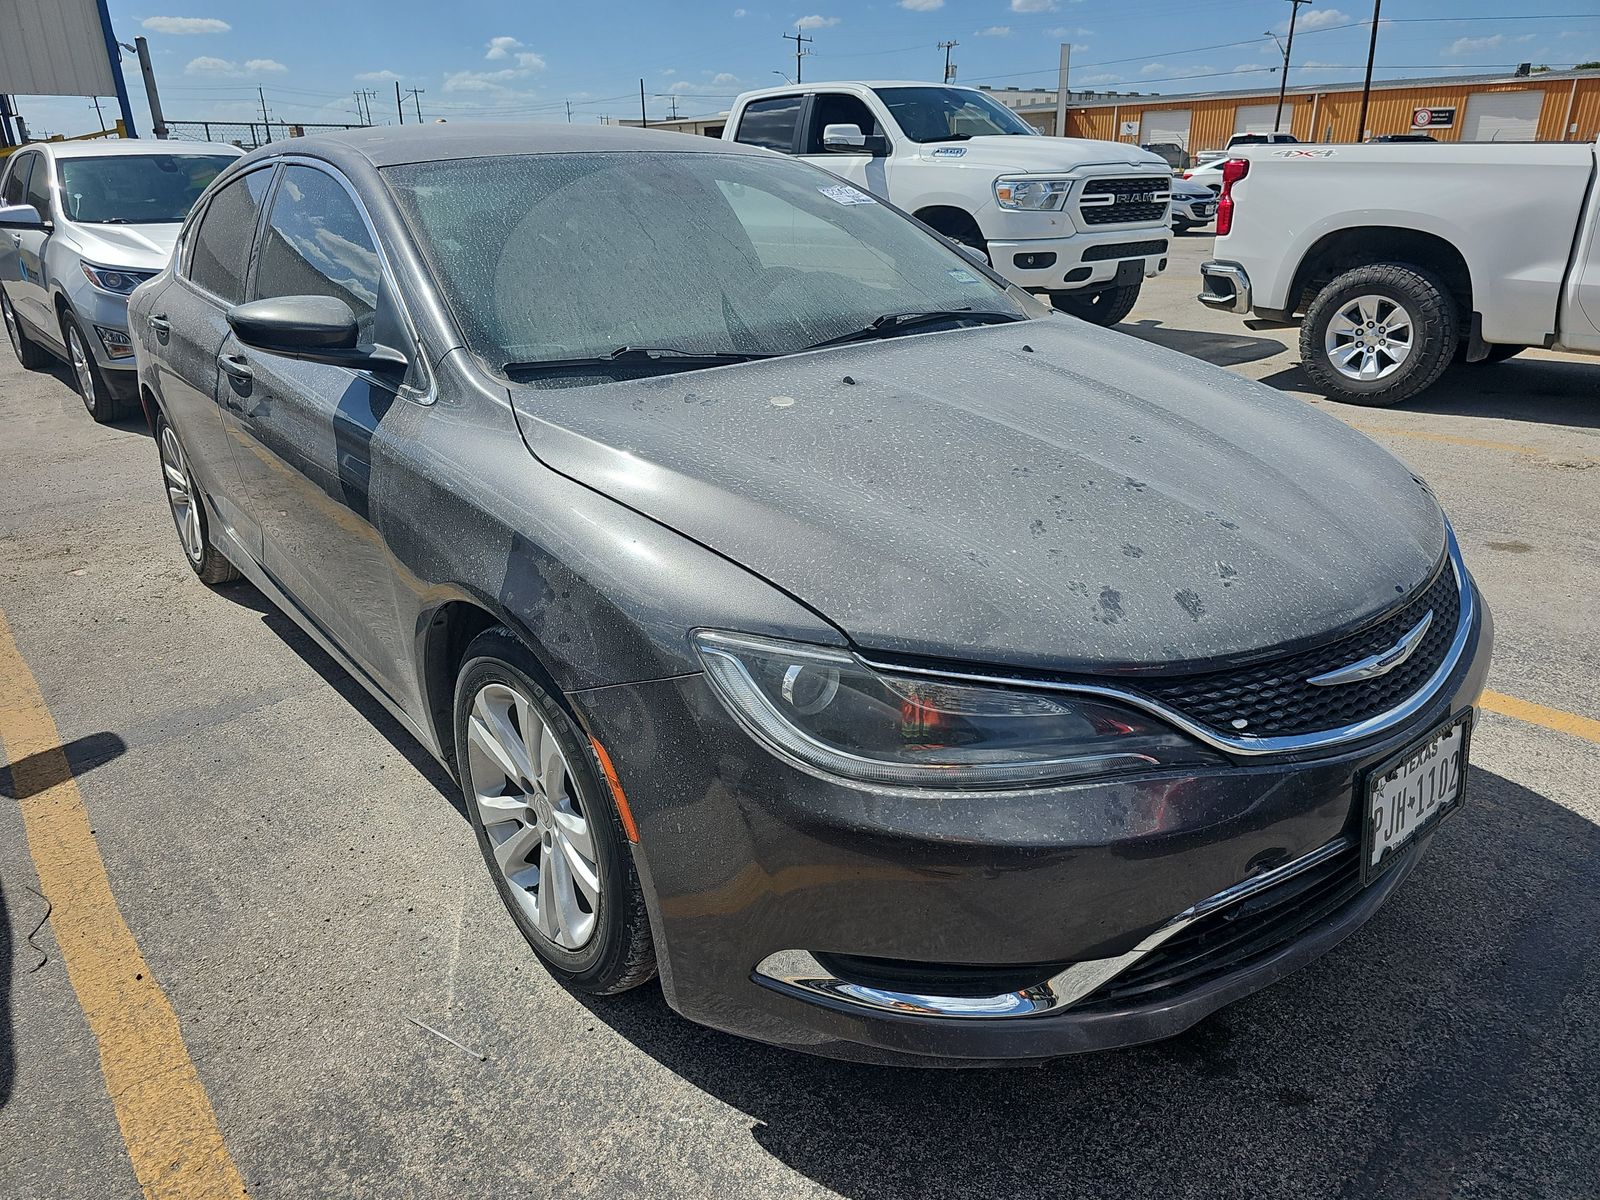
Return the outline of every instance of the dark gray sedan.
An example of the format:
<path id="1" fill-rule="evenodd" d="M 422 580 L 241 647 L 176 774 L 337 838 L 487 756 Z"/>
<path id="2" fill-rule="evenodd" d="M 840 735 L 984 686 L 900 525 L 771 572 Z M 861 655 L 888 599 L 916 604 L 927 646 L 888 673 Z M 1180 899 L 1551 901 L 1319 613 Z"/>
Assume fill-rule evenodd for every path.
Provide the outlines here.
<path id="1" fill-rule="evenodd" d="M 140 384 L 183 553 L 208 584 L 245 576 L 320 642 L 458 776 L 478 841 L 512 919 L 554 975 L 587 993 L 614 993 L 659 975 L 669 1003 L 694 1021 L 795 1048 L 874 1061 L 968 1061 L 1048 1056 L 1167 1037 L 1321 953 L 1364 922 L 1416 864 L 1438 823 L 1460 806 L 1474 703 L 1487 670 L 1491 621 L 1432 494 L 1410 471 L 1337 420 L 1255 384 L 1043 309 L 901 213 L 816 168 L 758 150 L 669 133 L 450 125 L 294 140 L 246 156 L 215 181 L 184 226 L 173 264 L 132 298 Z"/>

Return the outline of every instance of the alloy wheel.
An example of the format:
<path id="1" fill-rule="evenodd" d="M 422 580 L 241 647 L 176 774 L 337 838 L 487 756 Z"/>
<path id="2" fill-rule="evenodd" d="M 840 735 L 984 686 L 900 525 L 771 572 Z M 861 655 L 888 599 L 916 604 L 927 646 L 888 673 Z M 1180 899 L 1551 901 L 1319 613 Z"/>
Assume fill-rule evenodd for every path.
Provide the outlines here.
<path id="1" fill-rule="evenodd" d="M 69 325 L 67 336 L 70 359 L 81 395 L 90 411 L 94 410 L 98 400 L 93 369 L 89 359 L 89 354 L 77 329 Z"/>
<path id="2" fill-rule="evenodd" d="M 20 331 L 15 313 L 8 298 L 0 292 L 0 315 L 3 319 L 12 346 L 19 359 L 23 356 L 23 348 Z"/>
<path id="3" fill-rule="evenodd" d="M 1330 364 L 1345 378 L 1366 382 L 1384 379 L 1398 371 L 1412 353 L 1415 341 L 1415 326 L 1411 316 L 1404 306 L 1386 296 L 1366 294 L 1351 299 L 1340 307 L 1329 322 L 1324 339 L 1324 348 Z"/>
<path id="4" fill-rule="evenodd" d="M 171 426 L 163 424 L 160 434 L 160 452 L 171 512 L 185 552 L 193 563 L 202 563 L 205 548 L 198 507 L 198 500 L 182 449 Z"/>
<path id="5" fill-rule="evenodd" d="M 510 685 L 496 682 L 484 685 L 474 696 L 467 718 L 467 773 L 471 794 L 491 846 L 494 870 L 504 879 L 509 894 L 539 932 L 554 945 L 568 951 L 582 949 L 595 935 L 602 886 L 595 843 L 578 785 L 554 733 L 529 698 Z"/>

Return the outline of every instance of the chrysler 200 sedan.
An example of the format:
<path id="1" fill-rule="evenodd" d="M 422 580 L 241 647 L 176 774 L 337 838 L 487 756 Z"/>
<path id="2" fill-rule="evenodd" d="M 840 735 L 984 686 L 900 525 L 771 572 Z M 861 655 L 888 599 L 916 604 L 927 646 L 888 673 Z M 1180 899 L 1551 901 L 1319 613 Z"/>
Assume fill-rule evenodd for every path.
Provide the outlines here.
<path id="1" fill-rule="evenodd" d="M 974 1062 L 1051 1056 L 1169 1036 L 1325 951 L 1368 919 L 1403 880 L 1461 798 L 1474 708 L 1487 669 L 1492 623 L 1438 504 L 1418 477 L 1337 420 L 1221 370 L 1045 310 L 898 211 L 807 164 L 738 145 L 641 130 L 455 126 L 368 130 L 266 147 L 229 166 L 185 222 L 173 263 L 132 298 L 140 383 L 182 552 L 208 584 L 246 576 L 325 647 L 457 775 L 480 849 L 513 921 L 557 979 L 588 993 L 617 993 L 655 975 L 680 1014 L 723 1030 L 813 1052 L 880 1062 Z"/>

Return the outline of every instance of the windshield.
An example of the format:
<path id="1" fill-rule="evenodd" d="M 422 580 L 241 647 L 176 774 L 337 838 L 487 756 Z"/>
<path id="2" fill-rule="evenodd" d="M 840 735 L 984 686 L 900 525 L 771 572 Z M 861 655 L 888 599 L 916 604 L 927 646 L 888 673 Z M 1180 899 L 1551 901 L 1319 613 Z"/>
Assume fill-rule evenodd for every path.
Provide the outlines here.
<path id="1" fill-rule="evenodd" d="M 144 224 L 181 222 L 203 190 L 236 156 L 226 155 L 149 154 L 59 159 L 58 165 L 64 211 L 70 220 L 82 223 Z"/>
<path id="2" fill-rule="evenodd" d="M 982 93 L 962 89 L 930 87 L 892 87 L 875 89 L 907 137 L 917 143 L 959 140 L 976 136 L 1036 135 L 1037 131 L 1010 110 Z"/>
<path id="3" fill-rule="evenodd" d="M 766 155 L 670 152 L 539 155 L 432 161 L 387 168 L 384 173 L 473 351 L 495 366 L 606 357 L 623 348 L 663 349 L 701 356 L 788 354 L 859 331 L 884 315 L 945 310 L 1027 315 L 1016 301 L 968 260 L 861 191 L 808 164 Z"/>

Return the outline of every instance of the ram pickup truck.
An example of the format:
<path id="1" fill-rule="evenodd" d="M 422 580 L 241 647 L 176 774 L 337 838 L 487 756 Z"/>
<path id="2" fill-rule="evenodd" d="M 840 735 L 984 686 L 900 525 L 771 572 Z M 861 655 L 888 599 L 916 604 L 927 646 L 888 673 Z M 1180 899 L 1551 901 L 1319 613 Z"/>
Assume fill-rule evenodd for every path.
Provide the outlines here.
<path id="1" fill-rule="evenodd" d="M 1016 286 L 1049 298 L 1055 308 L 1102 325 L 1115 325 L 1131 312 L 1143 281 L 1166 268 L 1172 170 L 1162 158 L 1130 144 L 1041 136 L 1019 116 L 977 89 L 921 83 L 830 82 L 765 89 L 737 97 L 722 137 L 803 158 L 917 217 L 937 232 L 986 256 L 993 269 Z"/>
<path id="2" fill-rule="evenodd" d="M 1424 147 L 1401 144 L 1267 146 L 1247 148 L 1224 166 L 1214 259 L 1201 265 L 1202 303 L 1274 324 L 1298 324 L 1302 368 L 1324 395 L 1372 407 L 1397 404 L 1429 387 L 1452 361 L 1497 363 L 1530 346 L 1600 355 L 1600 143 L 1441 143 Z"/>

